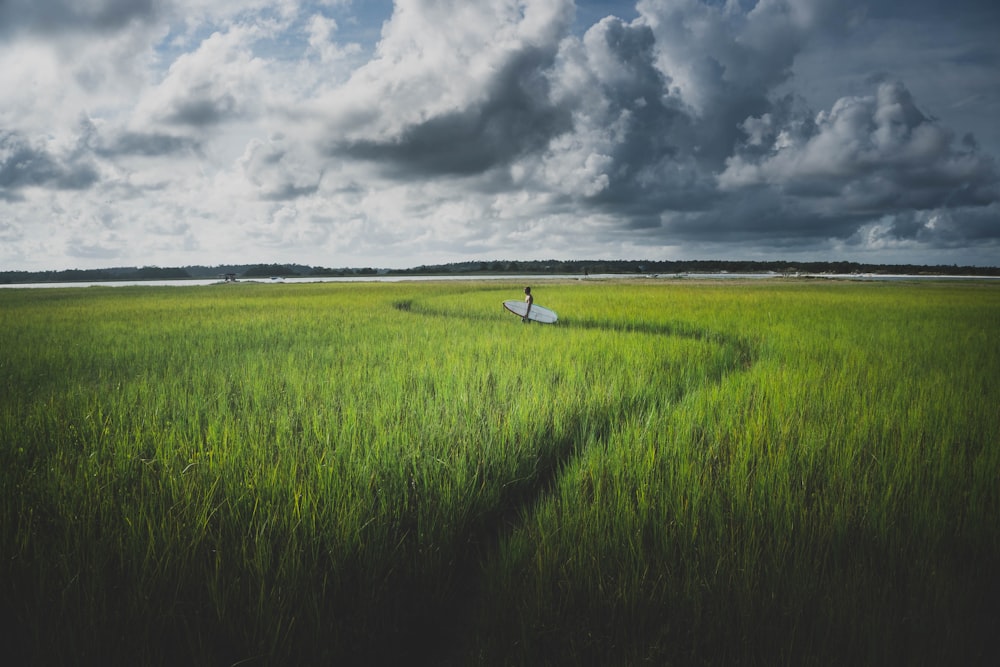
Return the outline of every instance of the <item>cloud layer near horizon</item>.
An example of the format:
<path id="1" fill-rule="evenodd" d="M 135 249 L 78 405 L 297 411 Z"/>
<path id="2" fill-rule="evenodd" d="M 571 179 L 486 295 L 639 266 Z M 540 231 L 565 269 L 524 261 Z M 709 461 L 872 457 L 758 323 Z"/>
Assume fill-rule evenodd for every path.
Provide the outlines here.
<path id="1" fill-rule="evenodd" d="M 1000 64 L 1000 51 L 982 27 L 999 16 L 988 3 L 958 2 L 979 24 L 947 24 L 940 4 L 920 1 L 898 18 L 888 2 L 813 0 L 641 0 L 637 3 L 581 3 L 564 0 L 397 0 L 391 7 L 346 0 L 259 2 L 196 0 L 0 0 L 0 265 L 9 268 L 284 261 L 329 265 L 403 266 L 474 258 L 619 257 L 819 258 L 895 262 L 1000 264 L 1000 142 L 989 120 L 1000 105 L 1000 83 L 983 73 Z M 894 46 L 902 32 L 940 46 L 936 58 L 953 71 L 938 99 L 920 100 L 913 90 L 931 90 L 918 55 L 875 46 L 873 35 Z M 580 28 L 579 15 L 601 15 L 610 5 L 617 12 Z M 851 47 L 843 64 L 818 58 Z"/>

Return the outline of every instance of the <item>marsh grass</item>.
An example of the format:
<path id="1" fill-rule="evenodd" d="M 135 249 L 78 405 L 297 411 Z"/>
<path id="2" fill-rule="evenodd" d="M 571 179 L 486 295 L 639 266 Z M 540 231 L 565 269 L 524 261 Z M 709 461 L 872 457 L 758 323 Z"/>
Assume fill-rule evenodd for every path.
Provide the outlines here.
<path id="1" fill-rule="evenodd" d="M 890 285 L 775 282 L 726 284 L 546 283 L 538 301 L 561 313 L 557 326 L 522 325 L 498 306 L 517 287 L 503 284 L 225 285 L 205 287 L 0 291 L 0 456 L 3 625 L 10 655 L 41 663 L 231 664 L 239 661 L 353 664 L 410 661 L 461 664 L 938 664 L 985 664 L 996 655 L 1000 432 L 1000 291 L 985 285 Z"/>
<path id="2" fill-rule="evenodd" d="M 511 635 L 499 636 L 489 629 L 483 639 L 509 663 L 528 664 L 537 660 L 629 665 L 645 659 L 657 664 L 989 664 L 997 655 L 993 631 L 997 628 L 998 412 L 991 403 L 998 390 L 996 346 L 986 350 L 1000 328 L 995 292 L 978 286 L 955 292 L 943 287 L 821 286 L 782 285 L 700 290 L 696 301 L 687 304 L 668 291 L 643 295 L 651 314 L 660 295 L 663 312 L 682 322 L 700 322 L 725 335 L 750 337 L 756 353 L 753 365 L 685 396 L 672 410 L 640 411 L 618 423 L 603 445 L 573 460 L 557 488 L 504 546 L 488 578 L 506 604 L 488 608 L 482 628 L 515 613 L 523 620 Z"/>

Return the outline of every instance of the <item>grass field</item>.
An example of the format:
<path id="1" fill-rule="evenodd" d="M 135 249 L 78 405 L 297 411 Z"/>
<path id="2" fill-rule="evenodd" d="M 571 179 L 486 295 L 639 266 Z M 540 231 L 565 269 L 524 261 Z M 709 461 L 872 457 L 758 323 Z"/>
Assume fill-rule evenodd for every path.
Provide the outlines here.
<path id="1" fill-rule="evenodd" d="M 525 325 L 499 307 L 522 286 L 498 282 L 257 285 L 0 290 L 0 655 L 34 664 L 806 665 L 993 665 L 1000 654 L 1000 286 L 977 283 L 851 283 L 777 280 L 749 282 L 611 281 L 539 282 L 536 301 L 560 313 L 558 325 Z"/>

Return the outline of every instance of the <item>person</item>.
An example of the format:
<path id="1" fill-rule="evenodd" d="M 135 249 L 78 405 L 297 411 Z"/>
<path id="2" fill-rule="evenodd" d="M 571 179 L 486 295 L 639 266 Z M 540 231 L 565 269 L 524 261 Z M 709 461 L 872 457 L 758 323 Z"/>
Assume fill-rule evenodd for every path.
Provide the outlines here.
<path id="1" fill-rule="evenodd" d="M 522 322 L 526 323 L 530 322 L 529 317 L 533 303 L 533 297 L 531 294 L 531 290 L 530 286 L 524 288 L 525 300 L 527 307 L 524 317 L 522 318 Z"/>

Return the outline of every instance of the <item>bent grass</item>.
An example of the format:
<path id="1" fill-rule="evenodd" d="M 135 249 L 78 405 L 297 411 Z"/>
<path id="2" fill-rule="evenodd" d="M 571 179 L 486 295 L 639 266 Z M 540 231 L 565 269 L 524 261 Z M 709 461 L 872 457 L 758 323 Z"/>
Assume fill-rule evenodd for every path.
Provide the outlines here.
<path id="1" fill-rule="evenodd" d="M 516 287 L 502 284 L 231 285 L 210 287 L 0 291 L 0 454 L 3 623 L 13 654 L 44 662 L 232 663 L 237 661 L 388 662 L 406 657 L 459 664 L 811 663 L 834 664 L 936 663 L 942 658 L 986 662 L 996 615 L 1000 452 L 999 291 L 984 284 L 827 284 L 769 281 L 720 285 L 677 283 L 550 283 L 539 289 L 539 302 L 561 313 L 558 326 L 523 325 L 498 306 Z"/>

